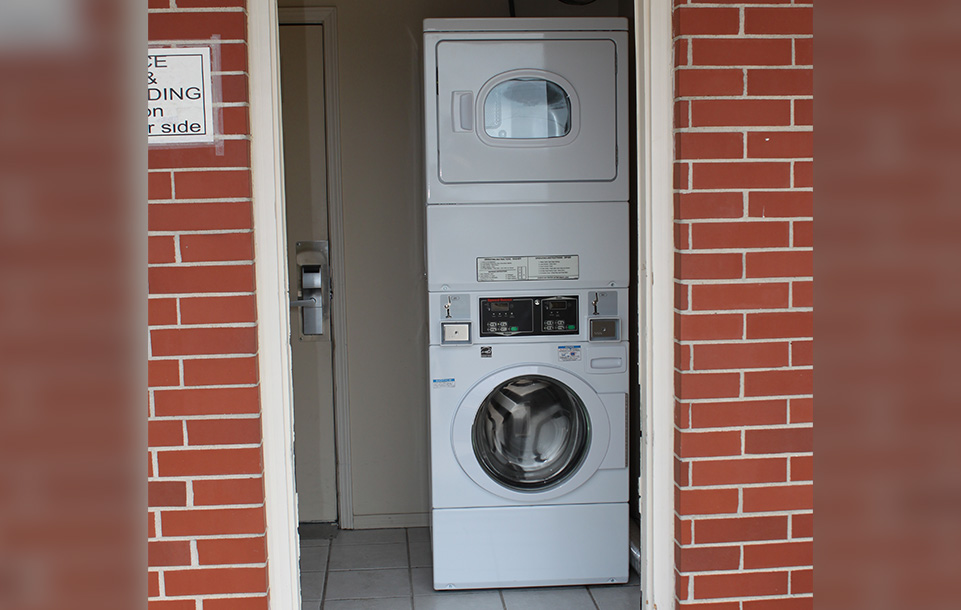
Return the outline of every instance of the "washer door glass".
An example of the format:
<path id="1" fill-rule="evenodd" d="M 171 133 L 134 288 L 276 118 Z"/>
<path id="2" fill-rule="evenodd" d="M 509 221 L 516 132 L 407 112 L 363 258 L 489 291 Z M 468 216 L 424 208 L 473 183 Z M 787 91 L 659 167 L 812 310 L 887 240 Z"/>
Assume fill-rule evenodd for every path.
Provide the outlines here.
<path id="1" fill-rule="evenodd" d="M 484 100 L 484 120 L 486 133 L 489 137 L 499 139 L 533 139 L 562 138 L 571 132 L 572 105 L 568 95 L 559 84 L 543 79 L 527 77 L 510 79 L 493 87 Z"/>
<path id="2" fill-rule="evenodd" d="M 555 379 L 537 375 L 527 375 L 513 378 L 497 386 L 485 399 L 478 410 L 472 428 L 472 442 L 475 455 L 486 473 L 503 486 L 516 490 L 531 491 L 548 489 L 561 483 L 577 471 L 587 453 L 590 442 L 590 421 L 584 404 L 570 388 Z"/>

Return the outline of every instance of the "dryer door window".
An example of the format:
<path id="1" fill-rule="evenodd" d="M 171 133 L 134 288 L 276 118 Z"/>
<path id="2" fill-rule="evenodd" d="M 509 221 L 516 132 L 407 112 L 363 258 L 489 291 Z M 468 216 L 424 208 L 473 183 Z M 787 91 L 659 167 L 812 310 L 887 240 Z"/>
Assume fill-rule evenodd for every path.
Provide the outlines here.
<path id="1" fill-rule="evenodd" d="M 582 464 L 590 444 L 590 419 L 583 403 L 569 387 L 555 379 L 537 375 L 527 375 L 513 378 L 501 384 L 490 393 L 478 409 L 472 428 L 472 442 L 475 455 L 485 472 L 503 486 L 520 491 L 535 491 L 549 489 L 568 479 Z"/>
<path id="2" fill-rule="evenodd" d="M 483 101 L 484 126 L 487 137 L 500 140 L 520 140 L 562 138 L 571 132 L 572 122 L 572 105 L 570 97 L 562 86 L 550 80 L 532 77 L 511 78 L 492 87 Z"/>

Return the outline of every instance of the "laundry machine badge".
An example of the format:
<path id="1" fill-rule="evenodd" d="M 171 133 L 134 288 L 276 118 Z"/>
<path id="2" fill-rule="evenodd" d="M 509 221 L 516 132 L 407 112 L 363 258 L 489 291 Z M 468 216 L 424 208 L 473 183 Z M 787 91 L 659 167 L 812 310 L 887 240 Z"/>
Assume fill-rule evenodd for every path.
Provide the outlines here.
<path id="1" fill-rule="evenodd" d="M 574 346 L 558 346 L 558 357 L 559 361 L 564 362 L 581 361 L 581 346 L 576 345 Z"/>
<path id="2" fill-rule="evenodd" d="M 437 378 L 432 380 L 432 384 L 433 388 L 454 388 L 456 385 L 455 378 Z"/>
<path id="3" fill-rule="evenodd" d="M 492 346 L 480 346 L 480 358 L 492 358 Z"/>

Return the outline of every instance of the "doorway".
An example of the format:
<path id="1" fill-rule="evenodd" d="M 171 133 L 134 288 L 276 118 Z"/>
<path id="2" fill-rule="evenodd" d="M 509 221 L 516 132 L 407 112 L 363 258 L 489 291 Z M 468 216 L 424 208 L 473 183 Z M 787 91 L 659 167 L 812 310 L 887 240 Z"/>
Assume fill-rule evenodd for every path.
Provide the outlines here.
<path id="1" fill-rule="evenodd" d="M 257 282 L 259 349 L 264 437 L 264 461 L 271 603 L 299 607 L 296 518 L 293 488 L 292 412 L 287 355 L 289 310 L 287 293 L 283 187 L 280 142 L 279 61 L 277 56 L 278 12 L 274 3 L 251 3 L 248 7 L 248 37 L 250 50 L 251 134 L 256 145 L 251 148 L 257 252 Z M 673 567 L 668 558 L 672 556 L 673 481 L 671 471 L 673 418 L 670 357 L 650 358 L 651 352 L 671 353 L 671 284 L 669 280 L 641 293 L 643 318 L 640 325 L 648 363 L 657 363 L 642 375 L 645 385 L 640 414 L 648 431 L 642 450 L 641 498 L 645 507 L 643 552 L 649 560 L 644 571 L 644 604 L 656 602 L 669 607 L 673 594 Z M 637 281 L 652 286 L 655 269 L 659 278 L 672 278 L 672 257 L 670 205 L 671 187 L 671 7 L 646 0 L 636 0 L 639 99 L 653 99 L 639 111 L 639 150 L 645 151 L 638 172 L 640 206 L 644 210 L 637 229 L 655 237 L 641 255 L 643 274 Z M 344 351 L 334 348 L 335 404 L 346 400 L 345 370 L 336 364 Z M 339 192 L 332 182 L 340 178 L 337 158 L 328 159 L 329 192 Z M 339 495 L 341 527 L 352 514 L 342 509 L 351 486 L 342 484 Z M 338 471 L 348 465 L 343 444 L 337 444 Z M 346 419 L 335 418 L 338 439 L 345 438 Z M 345 21 L 345 39 L 356 34 L 357 21 Z M 343 294 L 343 281 L 338 281 L 336 264 L 332 283 Z M 331 234 L 331 258 L 338 256 L 335 236 Z M 348 56 L 343 74 L 349 74 L 353 64 Z M 332 335 L 343 342 L 335 320 Z M 349 481 L 340 471 L 338 481 Z M 337 112 L 328 104 L 328 116 Z M 330 199 L 330 217 L 336 213 Z"/>
<path id="2" fill-rule="evenodd" d="M 344 292 L 342 208 L 340 202 L 338 143 L 339 139 L 336 117 L 336 67 L 333 43 L 334 17 L 332 9 L 280 9 L 278 13 L 284 160 L 285 214 L 288 291 L 290 298 L 290 366 L 292 381 L 295 469 L 298 521 L 302 523 L 336 523 L 344 529 L 354 527 L 349 486 L 350 477 L 347 398 L 346 335 Z"/>

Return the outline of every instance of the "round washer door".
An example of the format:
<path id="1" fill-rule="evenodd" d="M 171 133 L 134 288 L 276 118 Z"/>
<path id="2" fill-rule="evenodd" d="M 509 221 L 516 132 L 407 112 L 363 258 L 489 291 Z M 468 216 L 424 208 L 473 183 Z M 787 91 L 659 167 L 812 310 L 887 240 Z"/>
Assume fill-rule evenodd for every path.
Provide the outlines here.
<path id="1" fill-rule="evenodd" d="M 580 378 L 564 370 L 542 365 L 523 365 L 500 370 L 481 380 L 467 393 L 454 416 L 452 435 L 453 450 L 460 466 L 474 482 L 489 492 L 508 499 L 535 502 L 559 497 L 583 485 L 597 470 L 607 451 L 610 435 L 610 426 L 604 405 L 594 390 Z"/>

